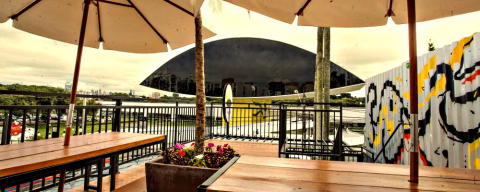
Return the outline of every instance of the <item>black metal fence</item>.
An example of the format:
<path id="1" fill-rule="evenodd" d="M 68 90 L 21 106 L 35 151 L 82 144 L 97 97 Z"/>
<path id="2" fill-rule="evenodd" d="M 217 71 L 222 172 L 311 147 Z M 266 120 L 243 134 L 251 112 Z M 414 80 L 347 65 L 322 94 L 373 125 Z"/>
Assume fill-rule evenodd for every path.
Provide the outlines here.
<path id="1" fill-rule="evenodd" d="M 72 134 L 74 135 L 93 134 L 116 131 L 117 132 L 129 132 L 151 134 L 169 135 L 167 143 L 168 147 L 172 146 L 176 143 L 186 143 L 195 140 L 195 107 L 179 107 L 179 105 L 171 107 L 143 106 L 76 106 L 74 113 L 74 118 Z M 0 106 L 0 113 L 2 116 L 0 120 L 1 134 L 1 145 L 6 145 L 53 138 L 64 136 L 67 106 Z M 0 189 L 0 191 L 41 191 L 55 186 L 59 183 L 58 173 L 51 173 L 53 174 L 32 179 L 30 182 L 20 184 L 4 189 Z M 151 155 L 158 154 L 161 148 L 160 144 L 134 150 L 121 154 L 118 159 L 120 165 L 146 157 Z M 67 170 L 67 182 L 84 177 L 85 172 L 85 168 L 73 170 Z M 110 169 L 109 163 L 106 163 L 104 169 Z M 104 161 L 109 162 L 108 158 Z M 94 174 L 97 168 L 94 168 Z"/>
<path id="2" fill-rule="evenodd" d="M 342 120 L 342 108 L 341 104 L 329 103 L 311 103 L 315 108 L 307 110 L 305 104 L 299 103 L 285 103 L 280 110 L 280 129 L 279 152 L 279 157 L 309 159 L 317 159 L 340 160 L 342 156 L 343 149 L 342 132 L 343 125 Z M 300 108 L 287 107 L 290 105 L 304 105 Z"/>

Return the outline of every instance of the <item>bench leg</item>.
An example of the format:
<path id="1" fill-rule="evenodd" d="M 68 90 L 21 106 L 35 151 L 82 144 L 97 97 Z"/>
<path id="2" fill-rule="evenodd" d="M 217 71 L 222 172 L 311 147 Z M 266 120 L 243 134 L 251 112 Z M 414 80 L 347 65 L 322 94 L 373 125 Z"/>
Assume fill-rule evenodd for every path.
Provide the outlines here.
<path id="1" fill-rule="evenodd" d="M 118 161 L 118 156 L 116 155 L 110 157 L 110 171 L 109 169 L 110 177 L 110 191 L 116 190 L 115 189 L 115 188 L 116 182 L 115 184 L 116 177 L 115 177 L 118 170 L 117 171 Z"/>
<path id="2" fill-rule="evenodd" d="M 66 170 L 64 169 L 65 170 L 61 170 L 60 175 L 58 188 L 58 192 L 63 192 L 64 190 L 65 181 L 66 175 Z"/>
<path id="3" fill-rule="evenodd" d="M 84 185 L 84 191 L 85 191 L 89 190 L 89 186 L 91 173 L 91 165 L 89 165 L 85 167 Z"/>
<path id="4" fill-rule="evenodd" d="M 102 192 L 103 180 L 104 163 L 104 159 L 101 159 L 97 164 L 97 192 Z"/>

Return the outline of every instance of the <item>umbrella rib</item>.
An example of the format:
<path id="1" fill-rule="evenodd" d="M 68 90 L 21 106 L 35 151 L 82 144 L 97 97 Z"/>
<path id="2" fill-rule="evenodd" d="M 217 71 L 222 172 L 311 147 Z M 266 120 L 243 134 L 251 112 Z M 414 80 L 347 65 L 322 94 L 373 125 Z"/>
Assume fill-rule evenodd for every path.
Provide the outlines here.
<path id="1" fill-rule="evenodd" d="M 169 0 L 165 0 L 165 1 L 173 6 L 174 6 L 179 9 L 188 14 L 192 16 L 193 16 L 195 15 L 182 7 L 174 3 Z"/>
<path id="2" fill-rule="evenodd" d="M 158 36 L 162 39 L 165 44 L 169 43 L 166 40 L 155 28 L 148 20 L 143 14 L 131 1 L 132 0 L 127 0 L 137 12 L 144 20 Z"/>
<path id="3" fill-rule="evenodd" d="M 106 0 L 96 0 L 99 2 L 108 3 L 109 4 L 122 6 L 127 7 L 134 7 L 131 5 L 129 5 L 121 3 L 114 2 Z"/>
<path id="4" fill-rule="evenodd" d="M 390 0 L 389 8 L 385 16 L 386 17 L 388 17 L 395 16 L 395 15 L 392 9 L 393 0 Z"/>
<path id="5" fill-rule="evenodd" d="M 12 20 L 16 19 L 25 12 L 29 10 L 29 9 L 33 7 L 42 0 L 36 0 L 30 4 L 19 12 L 15 14 L 10 17 Z"/>
<path id="6" fill-rule="evenodd" d="M 308 0 L 302 7 L 295 15 L 300 16 L 298 15 L 303 15 L 303 13 L 304 9 L 308 6 L 311 1 L 312 0 Z"/>
<path id="7" fill-rule="evenodd" d="M 97 16 L 98 20 L 99 34 L 100 38 L 99 36 L 99 41 L 102 42 L 103 42 L 102 32 L 101 30 L 101 26 L 100 11 L 100 7 L 99 9 L 100 4 L 98 2 L 97 5 Z"/>

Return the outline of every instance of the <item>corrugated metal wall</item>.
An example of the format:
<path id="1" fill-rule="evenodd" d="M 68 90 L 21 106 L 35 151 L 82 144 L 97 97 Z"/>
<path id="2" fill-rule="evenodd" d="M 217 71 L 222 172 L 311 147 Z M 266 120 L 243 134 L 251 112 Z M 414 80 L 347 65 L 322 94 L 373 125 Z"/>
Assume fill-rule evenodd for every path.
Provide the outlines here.
<path id="1" fill-rule="evenodd" d="M 420 165 L 476 169 L 480 169 L 480 41 L 480 33 L 479 33 L 418 57 L 419 130 L 420 160 Z M 366 111 L 365 144 L 366 148 L 375 153 L 376 162 L 402 164 L 409 164 L 409 151 L 411 147 L 409 121 L 409 104 L 410 94 L 408 84 L 408 62 L 400 66 L 384 73 L 377 75 L 366 80 Z"/>

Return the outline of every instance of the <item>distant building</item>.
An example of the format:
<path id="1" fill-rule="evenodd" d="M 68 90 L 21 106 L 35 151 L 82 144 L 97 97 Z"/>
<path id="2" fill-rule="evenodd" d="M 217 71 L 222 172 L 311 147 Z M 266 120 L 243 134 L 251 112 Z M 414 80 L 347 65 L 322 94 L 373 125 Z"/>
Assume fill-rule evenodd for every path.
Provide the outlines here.
<path id="1" fill-rule="evenodd" d="M 234 97 L 252 97 L 287 96 L 296 93 L 313 93 L 314 89 L 316 54 L 291 45 L 276 41 L 254 38 L 233 38 L 205 43 L 205 90 L 206 96 L 221 97 L 226 84 L 231 84 Z M 195 83 L 193 74 L 195 74 L 195 50 L 192 48 L 174 57 L 143 80 L 139 85 L 169 92 L 183 94 L 195 95 Z M 331 93 L 348 92 L 360 89 L 365 82 L 354 74 L 332 62 L 330 62 L 330 83 Z"/>

